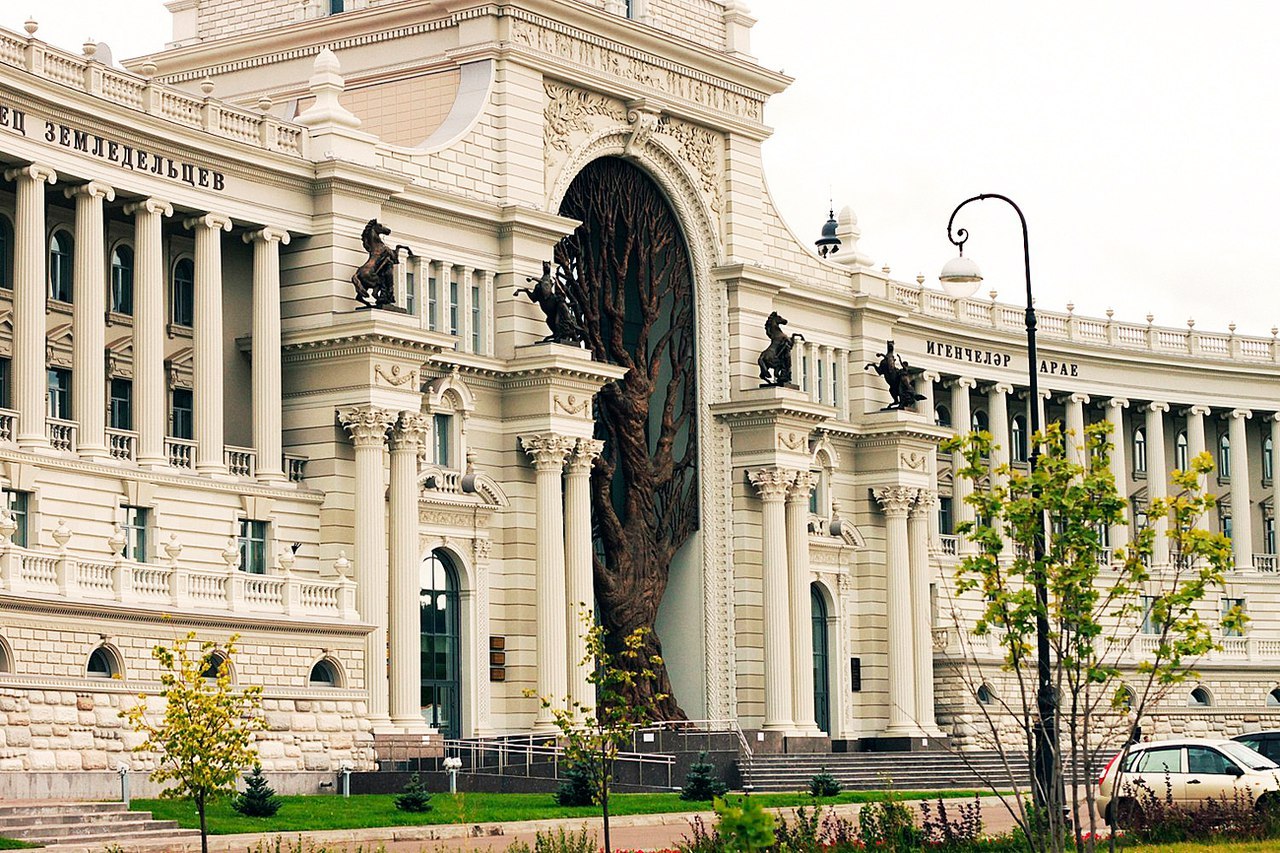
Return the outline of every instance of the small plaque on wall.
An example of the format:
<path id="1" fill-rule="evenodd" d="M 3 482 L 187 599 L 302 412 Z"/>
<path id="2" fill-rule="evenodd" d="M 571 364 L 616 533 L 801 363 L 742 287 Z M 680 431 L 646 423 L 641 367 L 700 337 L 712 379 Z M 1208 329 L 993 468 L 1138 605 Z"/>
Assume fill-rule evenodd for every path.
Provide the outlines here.
<path id="1" fill-rule="evenodd" d="M 851 657 L 850 661 L 851 665 L 851 692 L 861 692 L 862 686 L 861 661 L 859 657 Z"/>
<path id="2" fill-rule="evenodd" d="M 506 682 L 506 667 L 505 636 L 490 636 L 489 646 L 490 650 L 490 682 Z"/>

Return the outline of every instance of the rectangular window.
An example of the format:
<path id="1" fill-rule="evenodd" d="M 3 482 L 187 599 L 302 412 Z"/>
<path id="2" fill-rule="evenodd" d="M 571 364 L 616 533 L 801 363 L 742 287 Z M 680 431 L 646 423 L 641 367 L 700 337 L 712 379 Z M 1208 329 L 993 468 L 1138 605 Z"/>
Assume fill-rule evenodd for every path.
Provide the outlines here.
<path id="1" fill-rule="evenodd" d="M 459 283 L 451 276 L 449 284 L 449 334 L 456 336 L 460 333 L 459 298 Z"/>
<path id="2" fill-rule="evenodd" d="M 824 402 L 825 398 L 824 394 L 825 384 L 825 373 L 824 368 L 825 364 L 823 360 L 818 360 L 816 365 L 817 371 L 816 379 L 817 387 L 817 400 L 819 403 Z"/>
<path id="3" fill-rule="evenodd" d="M 939 533 L 943 535 L 954 535 L 953 505 L 953 499 L 950 497 L 940 497 L 938 507 L 938 517 Z"/>
<path id="4" fill-rule="evenodd" d="M 147 562 L 148 546 L 148 538 L 147 531 L 149 519 L 149 510 L 145 508 L 125 505 L 124 510 L 124 521 L 122 525 L 122 529 L 126 536 L 124 558 L 137 562 Z"/>
<path id="5" fill-rule="evenodd" d="M 450 467 L 452 419 L 451 415 L 441 414 L 435 414 L 433 418 L 434 448 L 434 463 L 446 467 Z"/>
<path id="6" fill-rule="evenodd" d="M 132 381 L 127 379 L 113 378 L 110 381 L 110 391 L 109 416 L 108 426 L 113 429 L 124 430 L 132 430 Z"/>
<path id="7" fill-rule="evenodd" d="M 1265 554 L 1276 554 L 1275 545 L 1275 523 L 1274 518 L 1264 518 L 1264 540 Z"/>
<path id="8" fill-rule="evenodd" d="M 241 519 L 239 540 L 240 550 L 240 570 L 255 574 L 266 574 L 266 522 L 258 520 Z"/>
<path id="9" fill-rule="evenodd" d="M 72 420 L 71 399 L 71 371 L 61 368 L 49 368 L 47 374 L 48 380 L 48 417 L 60 420 Z"/>
<path id="10" fill-rule="evenodd" d="M 414 270 L 410 269 L 405 272 L 405 308 L 408 313 L 413 316 L 417 316 L 418 306 L 416 276 Z"/>
<path id="11" fill-rule="evenodd" d="M 1238 608 L 1241 614 L 1245 612 L 1245 598 L 1222 597 L 1220 600 L 1220 617 L 1226 617 L 1234 609 Z M 1224 629 L 1223 632 L 1223 637 L 1239 637 L 1243 635 L 1242 629 L 1236 628 Z"/>
<path id="12" fill-rule="evenodd" d="M 840 380 L 839 373 L 839 362 L 834 360 L 831 364 L 831 402 L 833 405 L 839 403 L 840 399 L 839 390 L 839 384 Z"/>
<path id="13" fill-rule="evenodd" d="M 438 330 L 438 286 L 437 279 L 433 276 L 429 276 L 427 284 L 427 313 L 428 329 L 432 331 Z"/>
<path id="14" fill-rule="evenodd" d="M 0 358 L 0 407 L 5 408 L 12 408 L 11 362 L 10 358 Z"/>
<path id="15" fill-rule="evenodd" d="M 12 516 L 16 526 L 12 539 L 13 544 L 22 547 L 26 547 L 28 543 L 28 537 L 29 493 L 5 489 L 0 491 L 0 497 Z"/>
<path id="16" fill-rule="evenodd" d="M 481 304 L 481 288 L 477 285 L 473 285 L 470 290 L 471 298 L 472 353 L 480 353 L 482 349 L 483 334 Z"/>
<path id="17" fill-rule="evenodd" d="M 801 357 L 800 374 L 801 372 L 801 390 L 805 392 L 809 391 L 809 358 L 807 354 Z"/>
<path id="18" fill-rule="evenodd" d="M 1222 515 L 1220 518 L 1221 534 L 1229 539 L 1233 539 L 1233 532 L 1232 517 L 1229 515 Z"/>
<path id="19" fill-rule="evenodd" d="M 1141 633 L 1151 635 L 1160 633 L 1160 624 L 1155 617 L 1153 612 L 1157 599 L 1155 596 L 1141 596 L 1142 612 L 1142 620 L 1140 629 Z"/>
<path id="20" fill-rule="evenodd" d="M 171 393 L 171 408 L 172 436 L 176 438 L 191 440 L 193 436 L 193 394 L 191 389 L 174 388 Z"/>

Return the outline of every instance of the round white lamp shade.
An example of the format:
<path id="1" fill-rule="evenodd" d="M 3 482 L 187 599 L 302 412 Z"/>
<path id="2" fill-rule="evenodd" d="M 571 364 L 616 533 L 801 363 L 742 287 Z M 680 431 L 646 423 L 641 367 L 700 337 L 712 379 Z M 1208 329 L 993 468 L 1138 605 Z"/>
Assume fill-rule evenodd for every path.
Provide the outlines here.
<path id="1" fill-rule="evenodd" d="M 979 266 L 970 258 L 960 255 L 946 262 L 940 274 L 939 279 L 945 292 L 949 295 L 956 298 L 967 298 L 973 295 L 983 279 Z"/>

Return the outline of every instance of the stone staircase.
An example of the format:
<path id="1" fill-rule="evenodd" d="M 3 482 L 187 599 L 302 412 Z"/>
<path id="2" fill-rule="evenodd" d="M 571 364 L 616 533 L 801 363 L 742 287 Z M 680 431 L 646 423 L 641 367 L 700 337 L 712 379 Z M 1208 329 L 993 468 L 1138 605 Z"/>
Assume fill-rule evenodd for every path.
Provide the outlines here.
<path id="1" fill-rule="evenodd" d="M 968 752 L 961 754 L 943 751 L 907 753 L 842 753 L 761 755 L 739 762 L 743 783 L 755 791 L 788 791 L 807 790 L 811 778 L 824 770 L 836 778 L 844 790 L 877 790 L 889 788 L 907 790 L 954 788 L 984 790 L 992 782 L 1002 789 L 1010 788 L 1009 774 L 996 752 Z M 1023 786 L 1027 784 L 1025 762 L 1020 770 L 1016 764 L 1010 768 Z"/>
<path id="2" fill-rule="evenodd" d="M 123 803 L 34 801 L 0 801 L 0 836 L 46 846 L 56 850 L 62 845 L 90 846 L 136 842 L 151 842 L 199 837 L 199 831 L 192 829 L 179 829 L 177 822 L 153 820 L 149 812 L 129 811 Z"/>

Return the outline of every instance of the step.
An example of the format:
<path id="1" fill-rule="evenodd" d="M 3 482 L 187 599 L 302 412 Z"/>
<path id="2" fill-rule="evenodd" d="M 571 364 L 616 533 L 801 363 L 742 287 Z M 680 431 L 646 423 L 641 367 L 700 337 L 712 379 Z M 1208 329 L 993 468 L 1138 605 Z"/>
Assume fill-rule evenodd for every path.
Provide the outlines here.
<path id="1" fill-rule="evenodd" d="M 103 831 L 96 834 L 76 836 L 72 838 L 59 836 L 31 836 L 20 839 L 31 843 L 40 844 L 56 849 L 58 845 L 67 845 L 82 846 L 88 844 L 107 844 L 120 841 L 153 841 L 160 842 L 176 839 L 198 838 L 200 834 L 196 829 L 163 829 L 161 830 L 142 830 L 119 832 Z"/>
<path id="2" fill-rule="evenodd" d="M 69 811 L 44 813 L 33 815 L 0 815 L 0 836 L 10 828 L 92 823 L 102 825 L 113 825 L 120 822 L 150 819 L 152 813 L 146 812 L 122 811 L 94 811 L 83 813 Z"/>
<path id="3" fill-rule="evenodd" d="M 85 802 L 63 801 L 28 801 L 19 803 L 8 803 L 0 804 L 0 817 L 13 816 L 32 816 L 46 814 L 69 813 L 92 813 L 101 814 L 106 813 L 127 812 L 127 808 L 123 802 Z"/>
<path id="4" fill-rule="evenodd" d="M 108 837 L 115 835 L 127 835 L 139 832 L 170 832 L 178 827 L 177 821 L 154 821 L 146 818 L 137 820 L 119 821 L 108 824 L 100 823 L 66 823 L 62 824 L 6 828 L 3 833 L 8 837 L 31 841 L 46 839 L 80 839 L 92 836 L 104 835 Z"/>

